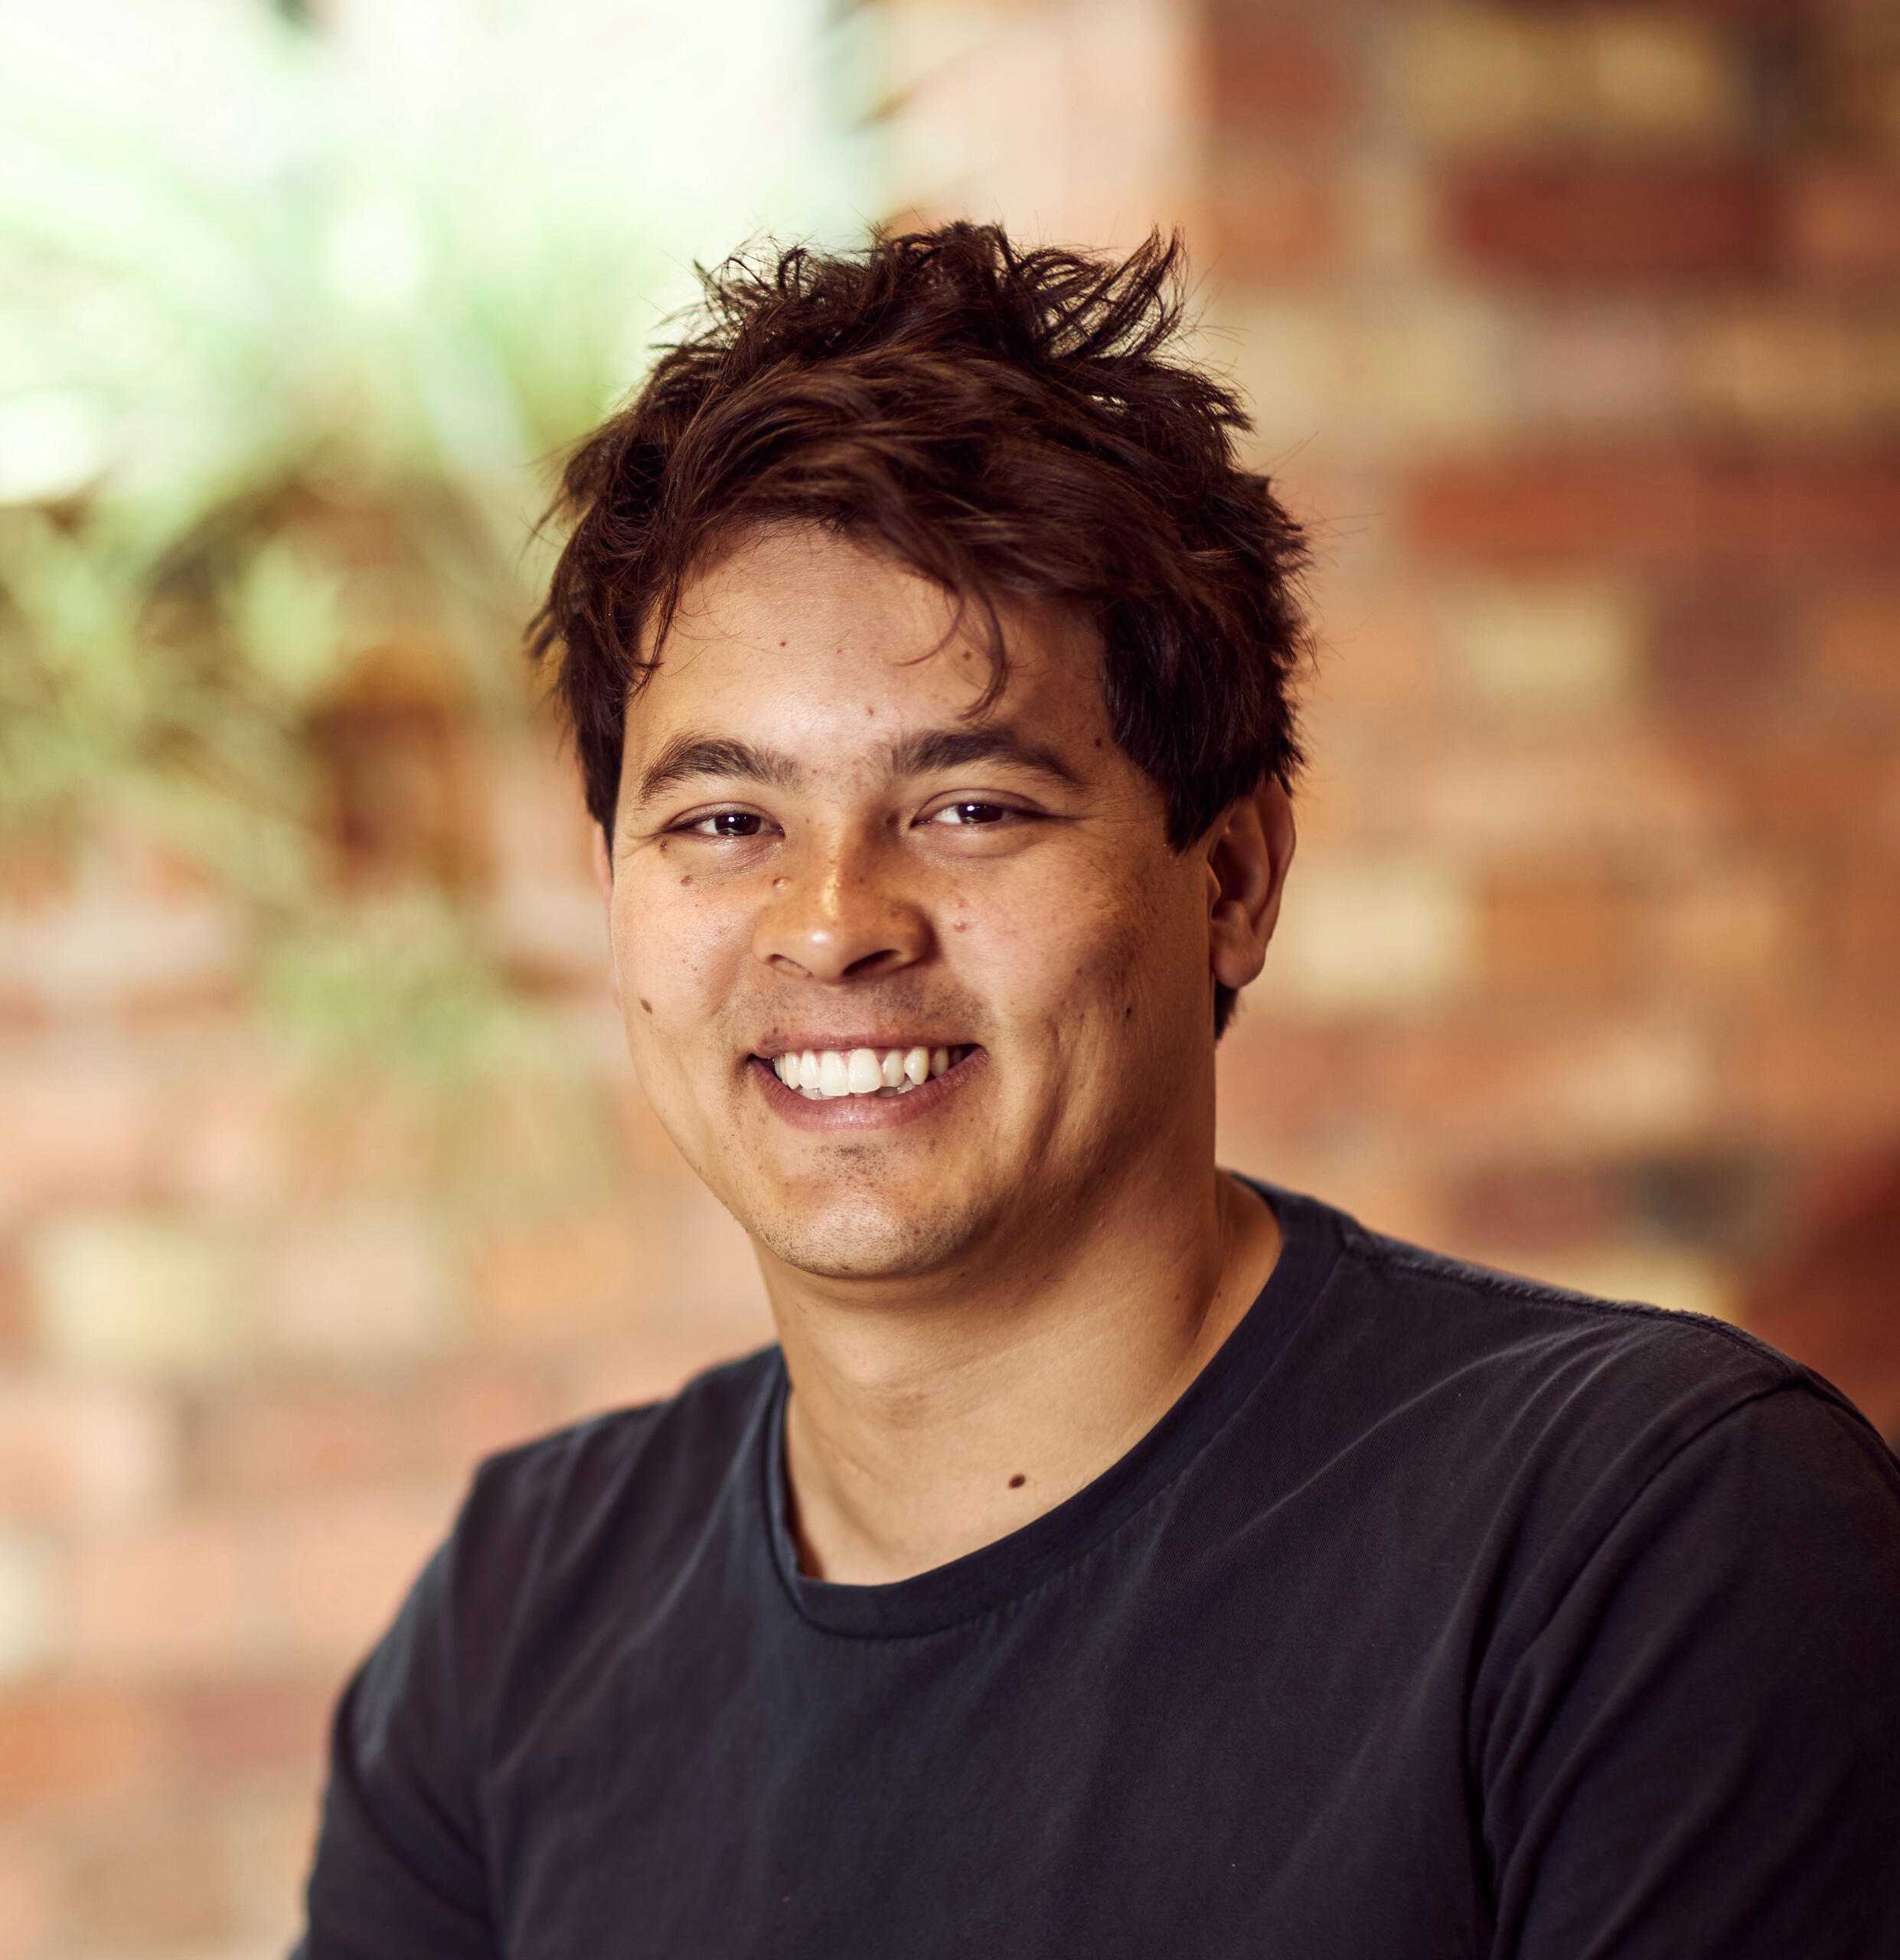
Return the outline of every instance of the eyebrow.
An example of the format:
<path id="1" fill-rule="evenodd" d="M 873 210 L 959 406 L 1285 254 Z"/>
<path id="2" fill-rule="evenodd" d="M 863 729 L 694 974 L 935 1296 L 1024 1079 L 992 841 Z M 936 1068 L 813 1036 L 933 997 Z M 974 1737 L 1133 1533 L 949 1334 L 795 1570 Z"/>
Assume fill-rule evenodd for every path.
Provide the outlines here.
<path id="1" fill-rule="evenodd" d="M 782 788 L 793 787 L 802 773 L 797 763 L 776 751 L 758 749 L 741 741 L 688 734 L 670 742 L 641 776 L 638 797 L 643 804 L 679 782 L 703 776 L 737 778 Z"/>
<path id="2" fill-rule="evenodd" d="M 938 730 L 919 733 L 893 746 L 890 760 L 893 774 L 900 776 L 923 775 L 992 760 L 1015 764 L 1075 788 L 1081 786 L 1076 774 L 1052 748 L 1027 740 L 1006 724 L 973 728 Z"/>
<path id="3" fill-rule="evenodd" d="M 974 729 L 955 728 L 922 731 L 894 744 L 890 752 L 888 768 L 896 778 L 926 775 L 987 761 L 1008 762 L 1074 787 L 1080 779 L 1052 749 L 1026 740 L 1005 725 Z M 687 734 L 671 741 L 641 776 L 638 799 L 645 804 L 678 783 L 702 777 L 736 778 L 779 788 L 795 788 L 805 773 L 792 758 L 736 740 Z"/>

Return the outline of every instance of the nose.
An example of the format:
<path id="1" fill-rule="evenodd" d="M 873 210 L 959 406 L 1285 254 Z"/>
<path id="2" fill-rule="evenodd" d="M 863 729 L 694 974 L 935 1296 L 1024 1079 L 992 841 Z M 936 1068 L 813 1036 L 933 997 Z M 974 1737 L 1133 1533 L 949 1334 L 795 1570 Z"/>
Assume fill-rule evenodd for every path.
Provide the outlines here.
<path id="1" fill-rule="evenodd" d="M 821 843 L 814 839 L 795 857 L 780 858 L 768 902 L 760 912 L 753 939 L 754 956 L 781 971 L 831 984 L 881 977 L 916 962 L 929 953 L 934 936 L 917 897 L 901 889 L 902 873 L 874 844 L 839 838 Z"/>

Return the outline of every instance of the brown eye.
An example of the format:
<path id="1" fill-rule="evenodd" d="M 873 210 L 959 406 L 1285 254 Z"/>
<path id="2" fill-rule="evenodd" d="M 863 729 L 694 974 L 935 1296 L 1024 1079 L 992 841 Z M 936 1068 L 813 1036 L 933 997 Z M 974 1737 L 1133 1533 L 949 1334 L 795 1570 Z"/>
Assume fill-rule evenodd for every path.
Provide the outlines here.
<path id="1" fill-rule="evenodd" d="M 1004 806 L 974 801 L 955 802 L 936 812 L 932 821 L 959 825 L 976 825 L 996 823 L 1011 814 Z"/>
<path id="2" fill-rule="evenodd" d="M 748 838 L 757 835 L 763 826 L 763 819 L 756 812 L 732 811 L 719 812 L 704 820 L 700 826 L 705 833 L 723 838 Z"/>

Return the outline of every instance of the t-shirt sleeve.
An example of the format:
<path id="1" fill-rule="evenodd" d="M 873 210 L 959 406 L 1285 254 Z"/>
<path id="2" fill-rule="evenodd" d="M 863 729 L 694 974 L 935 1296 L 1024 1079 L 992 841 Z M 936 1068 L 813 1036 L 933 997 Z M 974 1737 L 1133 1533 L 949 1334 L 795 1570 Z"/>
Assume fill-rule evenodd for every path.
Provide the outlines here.
<path id="1" fill-rule="evenodd" d="M 475 1750 L 459 1690 L 451 1602 L 459 1543 L 453 1538 L 429 1563 L 390 1629 L 344 1690 L 333 1725 L 329 1777 L 308 1896 L 307 1930 L 292 1960 L 495 1960 L 499 1951 L 490 1918 L 488 1877 L 471 1764 Z"/>
<path id="2" fill-rule="evenodd" d="M 1504 1679 L 1485 1691 L 1474 1746 L 1498 1916 L 1496 1953 L 1533 1960 L 1866 1960 L 1900 1952 L 1900 1471 L 1866 1425 L 1813 1389 L 1792 1382 L 1730 1410 L 1673 1452 L 1611 1524 L 1510 1656 Z"/>

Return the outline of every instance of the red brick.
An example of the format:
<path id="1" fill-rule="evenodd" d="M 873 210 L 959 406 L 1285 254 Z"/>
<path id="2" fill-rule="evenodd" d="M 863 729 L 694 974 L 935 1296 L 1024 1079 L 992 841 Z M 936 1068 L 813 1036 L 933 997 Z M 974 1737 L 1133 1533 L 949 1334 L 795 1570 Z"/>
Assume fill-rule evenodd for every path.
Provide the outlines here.
<path id="1" fill-rule="evenodd" d="M 260 1785 L 246 1791 L 240 1804 L 224 1807 L 220 1815 L 227 1870 L 236 1914 L 246 1935 L 242 1952 L 261 1956 L 282 1955 L 292 1945 L 301 1925 L 300 1903 L 314 1854 L 318 1810 L 313 1795 L 320 1772 L 315 1764 L 298 1787 L 281 1788 Z"/>
<path id="2" fill-rule="evenodd" d="M 338 1488 L 410 1468 L 419 1445 L 418 1396 L 370 1385 L 339 1383 L 243 1384 L 207 1401 L 191 1437 L 190 1476 L 192 1486 L 204 1493 L 261 1498 L 316 1488 Z"/>
<path id="3" fill-rule="evenodd" d="M 429 1403 L 428 1452 L 420 1466 L 425 1472 L 461 1472 L 483 1455 L 519 1442 L 552 1426 L 554 1417 L 544 1380 L 515 1362 L 504 1367 L 471 1369 L 455 1373 L 439 1383 Z"/>
<path id="4" fill-rule="evenodd" d="M 71 1685 L 17 1690 L 0 1697 L 0 1809 L 82 1802 L 93 1804 L 155 1785 L 165 1760 L 164 1724 L 157 1709 L 145 1698 L 109 1688 Z"/>
<path id="5" fill-rule="evenodd" d="M 1900 1073 L 1888 1060 L 1900 1050 L 1900 1009 L 1880 1002 L 1852 1014 L 1838 1008 L 1826 1017 L 1766 1018 L 1739 1035 L 1722 1074 L 1736 1125 L 1746 1133 L 1820 1148 L 1885 1147 L 1900 1129 Z"/>
<path id="6" fill-rule="evenodd" d="M 1788 233 L 1791 254 L 1799 269 L 1828 280 L 1844 283 L 1889 282 L 1900 278 L 1900 170 L 1850 164 L 1824 166 L 1804 174 L 1794 181 L 1789 198 Z"/>
<path id="7" fill-rule="evenodd" d="M 1900 865 L 1875 864 L 1848 873 L 1828 900 L 1820 952 L 1836 986 L 1862 985 L 1878 995 L 1900 986 Z"/>
<path id="8" fill-rule="evenodd" d="M 1810 20 L 1823 11 L 1822 0 L 1649 0 L 1656 11 L 1696 16 L 1712 16 L 1722 21 L 1784 22 Z M 1511 11 L 1531 14 L 1574 15 L 1582 10 L 1578 0 L 1510 0 Z"/>
<path id="9" fill-rule="evenodd" d="M 337 1690 L 335 1684 L 293 1682 L 214 1685 L 191 1691 L 185 1697 L 181 1713 L 184 1767 L 194 1782 L 215 1788 L 288 1770 L 314 1774 Z"/>
<path id="10" fill-rule="evenodd" d="M 1509 1017 L 1492 1012 L 1432 1027 L 1415 1027 L 1393 1046 L 1381 1091 L 1415 1150 L 1558 1154 L 1674 1148 L 1702 1132 L 1711 1119 L 1717 1080 L 1708 1040 L 1695 1021 L 1659 1017 L 1640 1019 L 1550 1010 L 1523 1002 Z"/>
<path id="11" fill-rule="evenodd" d="M 158 1130 L 159 1103 L 136 1053 L 94 1043 L 83 1057 L 17 1044 L 0 1057 L 0 1222 L 23 1216 L 38 1206 L 77 1197 L 124 1194 L 143 1182 Z"/>
<path id="12" fill-rule="evenodd" d="M 1216 24 L 1208 50 L 1210 106 L 1216 122 L 1269 130 L 1325 123 L 1337 117 L 1348 91 L 1347 80 L 1334 54 L 1312 34 L 1265 24 L 1232 22 Z"/>
<path id="13" fill-rule="evenodd" d="M 1458 730 L 1427 742 L 1412 740 L 1412 780 L 1399 779 L 1392 799 L 1377 812 L 1383 826 L 1431 838 L 1435 851 L 1468 854 L 1481 861 L 1508 861 L 1536 851 L 1554 856 L 1599 850 L 1647 854 L 1703 850 L 1719 838 L 1729 814 L 1725 788 L 1706 763 L 1682 743 L 1639 724 L 1599 729 L 1593 741 L 1551 724 L 1519 729 L 1506 741 L 1494 730 Z M 1406 765 L 1396 756 L 1382 760 L 1394 776 Z"/>
<path id="14" fill-rule="evenodd" d="M 203 895 L 152 894 L 140 880 L 119 880 L 109 874 L 68 901 L 0 917 L 0 1009 L 25 1021 L 92 1021 L 116 1016 L 135 1021 L 232 1004 L 240 975 L 240 946 L 232 908 Z"/>
<path id="15" fill-rule="evenodd" d="M 216 1202 L 248 1204 L 275 1194 L 282 1181 L 288 1160 L 289 1112 L 283 1087 L 269 1053 L 240 1049 L 233 1054 L 199 1060 L 175 1087 L 162 1119 L 165 1142 L 155 1166 L 155 1177 L 166 1193 Z"/>
<path id="16" fill-rule="evenodd" d="M 1600 1166 L 1558 1164 L 1529 1166 L 1513 1163 L 1489 1167 L 1463 1181 L 1456 1194 L 1455 1235 L 1460 1242 L 1495 1247 L 1561 1246 L 1605 1241 L 1619 1224 L 1614 1181 Z"/>
<path id="17" fill-rule="evenodd" d="M 0 1366 L 24 1365 L 30 1360 L 36 1334 L 31 1299 L 18 1245 L 0 1236 Z"/>
<path id="18" fill-rule="evenodd" d="M 599 1342 L 570 1370 L 560 1387 L 560 1423 L 580 1420 L 607 1410 L 640 1405 L 671 1397 L 690 1378 L 726 1361 L 755 1351 L 773 1340 L 773 1328 L 762 1312 L 749 1316 L 723 1305 L 682 1315 L 674 1324 L 645 1328 L 631 1338 Z"/>
<path id="19" fill-rule="evenodd" d="M 1744 1315 L 1750 1328 L 1845 1389 L 1885 1435 L 1900 1432 L 1900 1315 L 1893 1312 L 1895 1272 L 1900 1265 L 1900 1161 L 1889 1147 L 1828 1178 L 1798 1230 L 1790 1233 L 1774 1261 L 1757 1272 Z"/>
<path id="20" fill-rule="evenodd" d="M 1807 453 L 1722 457 L 1628 450 L 1453 461 L 1428 466 L 1414 475 L 1407 501 L 1410 536 L 1428 557 L 1513 566 L 1593 564 L 1664 569 L 1745 567 L 1755 570 L 1873 569 L 1900 564 L 1900 454 Z"/>
<path id="21" fill-rule="evenodd" d="M 70 1911 L 74 1932 L 103 1944 L 116 1942 L 144 1952 L 217 1939 L 232 1932 L 230 1887 L 223 1844 L 209 1820 L 175 1811 L 116 1824 L 106 1841 L 83 1853 L 77 1862 Z"/>
<path id="22" fill-rule="evenodd" d="M 1356 707 L 1412 709 L 1436 697 L 1443 679 L 1424 624 L 1390 608 L 1377 616 L 1356 619 L 1329 632 L 1327 658 L 1318 678 L 1317 690 L 1327 704 L 1350 704 Z M 1311 805 L 1302 785 L 1301 835 L 1303 841 L 1311 835 Z"/>
<path id="23" fill-rule="evenodd" d="M 1650 912 L 1643 959 L 1646 969 L 1669 986 L 1687 990 L 1705 1003 L 1736 998 L 1781 1013 L 1805 983 L 1800 906 L 1788 887 L 1791 880 L 1771 875 L 1758 851 L 1735 863 L 1702 858 L 1687 884 L 1673 888 Z"/>
<path id="24" fill-rule="evenodd" d="M 1335 239 L 1332 185 L 1311 162 L 1283 158 L 1240 155 L 1223 157 L 1217 165 L 1207 202 L 1206 219 L 1213 241 L 1209 263 L 1224 281 L 1237 285 L 1271 283 L 1311 275 L 1327 263 Z"/>
<path id="25" fill-rule="evenodd" d="M 174 1451 L 171 1420 L 159 1396 L 130 1386 L 44 1376 L 0 1380 L 0 1515 L 60 1525 L 116 1522 L 149 1510 L 168 1493 Z"/>
<path id="26" fill-rule="evenodd" d="M 1475 165 L 1456 174 L 1446 188 L 1445 210 L 1449 240 L 1458 253 L 1486 270 L 1549 281 L 1585 283 L 1657 277 L 1691 280 L 1761 273 L 1770 265 L 1775 253 L 1778 221 L 1772 187 L 1761 173 L 1735 165 L 1628 165 L 1578 163 Z"/>
<path id="27" fill-rule="evenodd" d="M 1245 1138 L 1252 1148 L 1277 1148 L 1288 1142 L 1321 1136 L 1337 1128 L 1363 1104 L 1364 1079 L 1372 1055 L 1360 1030 L 1289 1024 L 1243 997 L 1240 1012 L 1219 1050 L 1219 1111 L 1223 1133 Z"/>
<path id="28" fill-rule="evenodd" d="M 71 1585 L 72 1658 L 83 1668 L 120 1679 L 218 1674 L 246 1661 L 251 1643 L 246 1599 L 250 1550 L 236 1521 L 227 1515 L 176 1515 L 149 1529 L 83 1541 L 74 1550 Z"/>
<path id="29" fill-rule="evenodd" d="M 625 1304 L 638 1269 L 641 1246 L 623 1207 L 605 1207 L 516 1222 L 488 1233 L 472 1259 L 472 1281 L 487 1329 L 510 1345 L 531 1345 L 569 1338 Z"/>
<path id="30" fill-rule="evenodd" d="M 257 1614 L 257 1651 L 269 1663 L 341 1670 L 354 1662 L 383 1630 L 452 1520 L 462 1481 L 451 1484 L 401 1485 L 284 1505 L 255 1523 L 245 1569 Z"/>
<path id="31" fill-rule="evenodd" d="M 280 1352 L 331 1365 L 404 1367 L 454 1345 L 459 1332 L 450 1266 L 439 1225 L 421 1207 L 361 1202 L 301 1211 L 276 1236 L 263 1266 L 260 1297 L 269 1331 Z"/>
<path id="32" fill-rule="evenodd" d="M 1416 1160 L 1396 1161 L 1383 1144 L 1365 1138 L 1359 1148 L 1348 1147 L 1325 1158 L 1321 1174 L 1292 1178 L 1294 1188 L 1327 1191 L 1343 1209 L 1373 1229 L 1419 1245 L 1444 1246 L 1450 1228 L 1450 1217 L 1439 1183 Z M 1258 1171 L 1259 1159 L 1244 1167 Z"/>
<path id="33" fill-rule="evenodd" d="M 1661 310 L 1636 297 L 1621 304 L 1562 304 L 1538 309 L 1524 326 L 1520 373 L 1529 419 L 1637 430 L 1652 426 L 1673 407 L 1678 392 L 1676 329 Z"/>
<path id="34" fill-rule="evenodd" d="M 1842 852 L 1878 835 L 1882 815 L 1900 786 L 1900 756 L 1874 732 L 1868 735 L 1765 715 L 1725 727 L 1708 720 L 1699 727 L 1683 724 L 1683 737 L 1695 740 L 1728 777 L 1742 832 L 1778 847 L 1803 845 L 1837 870 Z"/>
<path id="35" fill-rule="evenodd" d="M 1833 585 L 1816 596 L 1804 633 L 1804 648 L 1816 671 L 1859 711 L 1900 709 L 1900 584 L 1866 586 Z"/>
<path id="36" fill-rule="evenodd" d="M 192 1435 L 188 1472 L 193 1487 L 206 1494 L 262 1498 L 414 1476 L 462 1477 L 481 1456 L 552 1426 L 553 1406 L 542 1377 L 518 1363 L 507 1368 L 486 1366 L 383 1382 L 340 1380 L 246 1384 L 207 1401 Z"/>
<path id="37" fill-rule="evenodd" d="M 301 1198 L 309 1204 L 347 1196 L 373 1195 L 380 1200 L 422 1200 L 429 1194 L 446 1147 L 439 1112 L 430 1108 L 425 1096 L 396 1082 L 358 1078 L 310 1096 L 299 1115 L 293 1177 Z"/>
<path id="38" fill-rule="evenodd" d="M 41 1960 L 52 1949 L 61 1912 L 64 1889 L 58 1867 L 60 1861 L 53 1846 L 42 1835 L 0 1832 L 0 1960 Z"/>
<path id="39" fill-rule="evenodd" d="M 1732 580 L 1680 588 L 1663 596 L 1654 612 L 1649 652 L 1650 669 L 1662 701 L 1679 711 L 1702 717 L 1758 710 L 1772 702 L 1788 686 L 1794 662 L 1794 641 L 1786 594 Z"/>
<path id="40" fill-rule="evenodd" d="M 1481 957 L 1484 983 L 1489 990 L 1527 991 L 1539 998 L 1582 994 L 1596 1001 L 1624 991 L 1634 978 L 1638 942 L 1637 897 L 1601 865 L 1555 865 L 1531 861 L 1498 868 L 1487 880 L 1480 895 Z"/>

